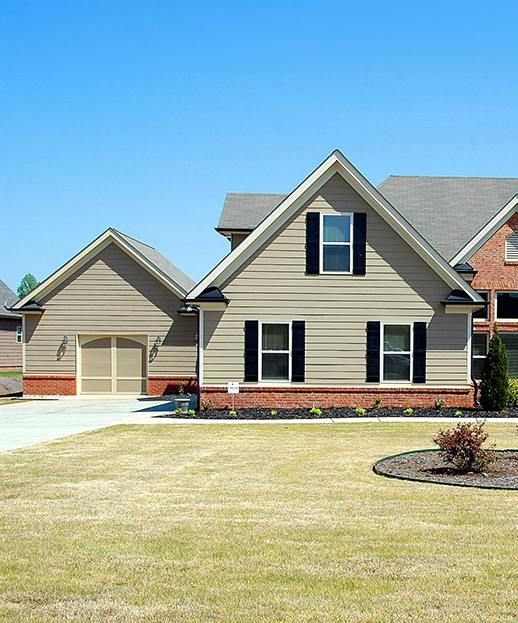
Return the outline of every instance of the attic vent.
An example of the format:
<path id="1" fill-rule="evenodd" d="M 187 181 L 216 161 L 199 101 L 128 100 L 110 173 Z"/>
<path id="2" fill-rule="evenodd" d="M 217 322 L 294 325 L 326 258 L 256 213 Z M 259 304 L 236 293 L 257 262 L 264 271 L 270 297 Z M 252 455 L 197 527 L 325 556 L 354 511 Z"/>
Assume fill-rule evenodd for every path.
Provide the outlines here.
<path id="1" fill-rule="evenodd" d="M 505 252 L 506 260 L 511 261 L 518 261 L 518 231 L 514 231 L 506 240 L 506 245 Z"/>

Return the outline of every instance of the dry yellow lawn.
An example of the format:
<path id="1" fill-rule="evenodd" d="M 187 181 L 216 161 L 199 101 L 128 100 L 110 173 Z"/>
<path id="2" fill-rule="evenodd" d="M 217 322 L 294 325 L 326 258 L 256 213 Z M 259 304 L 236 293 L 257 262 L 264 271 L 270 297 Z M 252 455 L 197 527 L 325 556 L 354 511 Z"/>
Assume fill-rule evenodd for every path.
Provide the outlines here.
<path id="1" fill-rule="evenodd" d="M 372 462 L 387 454 L 429 446 L 438 424 L 409 424 L 291 425 L 124 426 L 82 435 L 0 456 L 0 621 L 50 621 L 133 622 L 137 621 L 298 622 L 331 621 L 381 623 L 419 621 L 504 623 L 518 620 L 518 492 L 485 491 L 390 480 L 372 474 Z M 498 447 L 518 447 L 515 427 L 492 425 Z"/>

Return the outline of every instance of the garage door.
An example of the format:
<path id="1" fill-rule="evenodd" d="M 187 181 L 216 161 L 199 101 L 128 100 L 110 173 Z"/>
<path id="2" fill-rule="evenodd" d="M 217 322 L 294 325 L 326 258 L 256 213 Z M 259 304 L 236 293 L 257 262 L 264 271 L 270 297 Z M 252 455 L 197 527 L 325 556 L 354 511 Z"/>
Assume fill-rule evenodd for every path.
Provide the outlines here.
<path id="1" fill-rule="evenodd" d="M 80 393 L 85 394 L 144 394 L 146 390 L 146 364 L 147 336 L 81 336 L 79 342 L 80 347 L 81 367 L 80 374 L 81 378 Z"/>

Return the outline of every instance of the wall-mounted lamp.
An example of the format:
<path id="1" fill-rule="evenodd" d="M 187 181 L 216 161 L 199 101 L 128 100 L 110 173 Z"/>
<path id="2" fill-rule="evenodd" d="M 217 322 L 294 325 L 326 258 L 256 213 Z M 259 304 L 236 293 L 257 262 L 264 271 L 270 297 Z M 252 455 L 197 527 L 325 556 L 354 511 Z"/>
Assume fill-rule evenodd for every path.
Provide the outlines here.
<path id="1" fill-rule="evenodd" d="M 154 347 L 157 347 L 161 345 L 162 341 L 161 337 L 159 336 L 157 336 L 154 343 Z"/>
<path id="2" fill-rule="evenodd" d="M 68 343 L 68 336 L 66 335 L 64 335 L 62 339 L 62 345 L 66 346 Z"/>

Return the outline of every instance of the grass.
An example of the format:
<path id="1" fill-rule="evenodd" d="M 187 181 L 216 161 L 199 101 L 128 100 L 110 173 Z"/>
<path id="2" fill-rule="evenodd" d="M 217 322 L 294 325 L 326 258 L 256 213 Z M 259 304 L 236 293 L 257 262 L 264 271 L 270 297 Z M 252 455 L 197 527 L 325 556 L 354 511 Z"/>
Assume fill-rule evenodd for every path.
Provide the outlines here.
<path id="1" fill-rule="evenodd" d="M 22 371 L 18 370 L 0 370 L 0 378 L 19 378 L 21 379 L 23 375 Z"/>
<path id="2" fill-rule="evenodd" d="M 91 622 L 318 622 L 404 623 L 425 621 L 502 623 L 515 621 L 518 604 L 517 493 L 458 488 L 385 479 L 372 473 L 372 462 L 385 455 L 429 446 L 438 424 L 402 423 L 360 424 L 123 426 L 78 436 L 0 456 L 0 620 L 4 622 L 86 621 Z M 499 447 L 517 447 L 518 439 L 513 426 L 487 425 Z"/>

